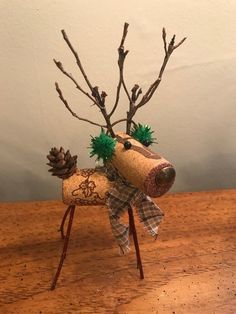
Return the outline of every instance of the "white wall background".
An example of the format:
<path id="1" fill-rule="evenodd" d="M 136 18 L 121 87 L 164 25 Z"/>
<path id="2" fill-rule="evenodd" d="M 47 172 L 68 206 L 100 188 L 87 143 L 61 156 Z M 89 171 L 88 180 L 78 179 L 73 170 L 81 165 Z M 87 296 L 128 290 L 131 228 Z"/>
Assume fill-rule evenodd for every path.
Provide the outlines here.
<path id="1" fill-rule="evenodd" d="M 145 90 L 155 78 L 163 57 L 163 45 L 161 37 L 161 30 L 164 25 L 169 35 L 176 33 L 179 39 L 188 35 L 188 41 L 173 54 L 158 91 L 149 103 L 139 113 L 135 119 L 151 125 L 155 129 L 159 144 L 153 148 L 176 165 L 177 178 L 173 191 L 190 191 L 236 187 L 235 141 L 236 125 L 236 1 L 214 0 L 167 0 L 163 1 L 149 0 L 144 1 L 88 0 L 0 0 L 0 36 L 1 40 L 0 59 L 0 104 L 1 108 L 0 121 L 1 130 L 0 137 L 1 148 L 0 171 L 0 200 L 30 200 L 60 198 L 60 180 L 48 175 L 45 156 L 52 146 L 63 146 L 79 156 L 79 167 L 94 167 L 94 159 L 90 160 L 88 148 L 91 136 L 99 133 L 99 129 L 74 119 L 60 102 L 54 89 L 55 80 L 59 82 L 63 88 L 66 98 L 70 99 L 73 109 L 84 116 L 102 122 L 102 118 L 95 107 L 91 107 L 88 99 L 77 92 L 72 84 L 61 74 L 52 61 L 53 58 L 61 60 L 68 71 L 72 72 L 85 88 L 85 85 L 75 64 L 73 57 L 63 41 L 60 31 L 63 27 L 78 50 L 86 70 L 92 82 L 108 93 L 108 106 L 113 104 L 118 76 L 117 63 L 117 49 L 125 20 L 131 24 L 125 47 L 130 50 L 126 61 L 125 72 L 127 84 L 130 89 L 134 83 L 139 83 Z M 124 95 L 116 114 L 117 119 L 124 117 L 128 103 Z"/>

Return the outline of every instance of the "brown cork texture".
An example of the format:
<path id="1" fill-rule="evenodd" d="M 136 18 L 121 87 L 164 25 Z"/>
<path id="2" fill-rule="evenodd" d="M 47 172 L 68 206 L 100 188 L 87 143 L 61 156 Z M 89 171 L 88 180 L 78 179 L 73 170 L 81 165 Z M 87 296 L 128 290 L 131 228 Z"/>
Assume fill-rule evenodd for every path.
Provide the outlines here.
<path id="1" fill-rule="evenodd" d="M 128 181 L 133 185 L 141 190 L 146 194 L 152 197 L 157 197 L 162 195 L 169 190 L 173 182 L 171 182 L 167 185 L 163 186 L 157 186 L 155 179 L 156 174 L 162 169 L 166 167 L 173 167 L 168 161 L 140 143 L 125 133 L 120 132 L 116 134 L 117 142 L 116 147 L 115 154 L 112 160 L 112 163 L 121 175 Z M 131 148 L 126 150 L 124 147 L 124 142 L 128 140 L 132 144 Z"/>
<path id="2" fill-rule="evenodd" d="M 107 192 L 111 189 L 113 183 L 109 181 L 104 172 L 93 168 L 89 169 L 77 169 L 76 173 L 67 179 L 63 180 L 62 188 L 63 202 L 68 205 L 98 205 L 105 204 L 107 196 Z"/>

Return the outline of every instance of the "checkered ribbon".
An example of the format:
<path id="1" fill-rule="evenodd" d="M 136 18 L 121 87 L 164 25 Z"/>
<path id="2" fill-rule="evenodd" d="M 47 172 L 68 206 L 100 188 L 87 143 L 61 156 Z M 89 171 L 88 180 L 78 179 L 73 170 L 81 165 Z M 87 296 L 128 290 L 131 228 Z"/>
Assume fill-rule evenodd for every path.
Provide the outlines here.
<path id="1" fill-rule="evenodd" d="M 151 198 L 130 184 L 115 171 L 115 169 L 110 167 L 111 168 L 107 168 L 107 175 L 109 179 L 115 181 L 114 188 L 110 190 L 108 195 L 107 202 L 108 207 L 109 211 L 109 217 L 111 225 L 112 231 L 120 247 L 120 253 L 124 254 L 130 251 L 129 232 L 129 226 L 121 222 L 121 217 L 127 210 L 129 206 L 134 206 L 139 217 L 140 221 L 151 235 L 156 238 L 158 234 L 158 227 L 163 217 L 163 214 L 159 207 L 153 202 Z"/>

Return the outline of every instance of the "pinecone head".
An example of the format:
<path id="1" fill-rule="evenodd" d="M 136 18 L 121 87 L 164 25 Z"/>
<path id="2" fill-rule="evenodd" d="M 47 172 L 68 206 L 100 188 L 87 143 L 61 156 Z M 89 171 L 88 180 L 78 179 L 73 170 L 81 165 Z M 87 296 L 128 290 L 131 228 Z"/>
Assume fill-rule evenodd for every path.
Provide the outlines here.
<path id="1" fill-rule="evenodd" d="M 77 165 L 77 155 L 76 155 L 72 157 L 69 150 L 65 151 L 63 147 L 62 146 L 59 150 L 55 147 L 50 150 L 48 156 L 47 154 L 47 158 L 50 162 L 46 164 L 53 168 L 47 170 L 52 173 L 53 176 L 56 176 L 62 179 L 66 179 L 73 175 L 76 171 Z"/>

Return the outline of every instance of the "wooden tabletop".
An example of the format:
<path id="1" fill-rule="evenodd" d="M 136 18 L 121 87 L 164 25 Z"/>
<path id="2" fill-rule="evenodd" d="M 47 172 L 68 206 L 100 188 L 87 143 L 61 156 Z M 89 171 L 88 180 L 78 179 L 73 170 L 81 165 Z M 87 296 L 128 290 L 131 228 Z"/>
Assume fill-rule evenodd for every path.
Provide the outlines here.
<path id="1" fill-rule="evenodd" d="M 0 313 L 145 313 L 184 313 L 189 314 L 236 313 L 236 190 L 221 191 L 171 194 L 155 200 L 165 213 L 164 220 L 161 225 L 159 238 L 156 242 L 146 232 L 137 220 L 136 224 L 145 274 L 145 280 L 140 280 L 136 265 L 134 248 L 129 255 L 119 256 L 118 249 L 110 228 L 106 207 L 77 207 L 68 252 L 56 290 L 50 291 L 50 285 L 58 263 L 63 243 L 57 230 L 66 207 L 60 201 L 1 203 L 0 208 Z"/>

